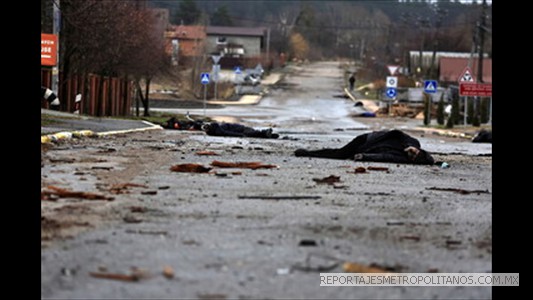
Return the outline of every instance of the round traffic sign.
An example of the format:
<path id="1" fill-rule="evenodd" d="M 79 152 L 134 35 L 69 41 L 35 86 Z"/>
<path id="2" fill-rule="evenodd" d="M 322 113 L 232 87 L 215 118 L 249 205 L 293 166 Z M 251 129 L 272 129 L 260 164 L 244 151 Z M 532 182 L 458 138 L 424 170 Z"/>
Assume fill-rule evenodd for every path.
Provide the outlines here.
<path id="1" fill-rule="evenodd" d="M 396 97 L 397 93 L 397 92 L 396 88 L 389 88 L 386 90 L 386 94 L 389 98 L 393 98 Z"/>

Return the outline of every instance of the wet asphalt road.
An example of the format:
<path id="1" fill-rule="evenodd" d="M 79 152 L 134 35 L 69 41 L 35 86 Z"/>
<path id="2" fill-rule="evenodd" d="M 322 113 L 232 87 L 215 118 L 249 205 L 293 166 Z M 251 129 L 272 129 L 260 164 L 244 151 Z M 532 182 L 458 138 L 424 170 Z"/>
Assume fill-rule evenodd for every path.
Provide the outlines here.
<path id="1" fill-rule="evenodd" d="M 93 228 L 80 235 L 42 249 L 41 259 L 42 297 L 55 299 L 102 298 L 199 299 L 319 298 L 324 299 L 417 299 L 485 299 L 491 297 L 491 288 L 349 287 L 319 287 L 320 269 L 342 273 L 342 262 L 354 262 L 366 265 L 374 264 L 398 272 L 490 272 L 492 268 L 492 157 L 477 154 L 491 154 L 491 145 L 476 145 L 463 140 L 446 140 L 418 134 L 424 148 L 438 153 L 435 158 L 448 161 L 452 168 L 355 162 L 293 157 L 295 148 L 318 148 L 342 145 L 370 127 L 349 117 L 350 102 L 332 97 L 340 91 L 342 72 L 335 63 L 315 63 L 285 78 L 295 89 L 274 91 L 257 106 L 208 110 L 209 115 L 231 116 L 256 127 L 276 124 L 275 130 L 289 139 L 268 140 L 210 137 L 194 132 L 164 131 L 139 133 L 90 141 L 85 146 L 67 147 L 47 154 L 59 157 L 106 157 L 105 165 L 116 167 L 118 181 L 123 175 L 130 181 L 148 186 L 156 194 L 143 194 L 135 190 L 117 197 L 109 205 L 112 212 L 120 216 L 119 221 Z M 42 171 L 48 179 L 73 188 L 92 190 L 104 173 L 92 174 L 81 164 L 47 164 Z M 208 166 L 214 159 L 224 161 L 258 161 L 278 165 L 276 169 L 253 170 L 241 169 L 216 169 L 217 174 L 169 173 L 169 165 L 180 163 L 198 163 Z M 130 273 L 132 267 L 143 269 L 149 276 L 133 282 L 94 278 L 90 273 L 99 271 Z M 371 171 L 364 174 L 348 173 L 358 166 L 378 166 L 388 168 L 389 172 Z M 138 153 L 159 161 L 129 170 Z M 337 185 L 318 184 L 313 180 L 330 175 L 340 176 L 341 180 Z M 433 188 L 453 188 L 486 192 L 459 194 Z M 196 150 L 210 150 L 221 154 L 215 157 L 196 156 Z M 168 280 L 161 273 L 164 266 L 172 267 L 176 275 Z M 69 173 L 88 172 L 83 183 Z M 144 213 L 132 213 L 131 206 L 144 206 Z M 284 200 L 269 200 L 269 197 L 289 197 Z M 63 199 L 67 205 L 80 201 Z M 106 149 L 115 149 L 107 154 L 100 153 Z"/>

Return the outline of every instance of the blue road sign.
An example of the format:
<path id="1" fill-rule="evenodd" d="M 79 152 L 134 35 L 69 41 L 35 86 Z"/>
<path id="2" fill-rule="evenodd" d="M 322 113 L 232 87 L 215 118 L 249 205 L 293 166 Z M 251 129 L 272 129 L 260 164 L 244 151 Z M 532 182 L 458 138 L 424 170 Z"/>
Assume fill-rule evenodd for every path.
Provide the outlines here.
<path id="1" fill-rule="evenodd" d="M 201 73 L 201 83 L 204 84 L 208 84 L 209 82 L 209 73 Z"/>
<path id="2" fill-rule="evenodd" d="M 389 98 L 393 98 L 396 97 L 397 93 L 397 92 L 396 88 L 387 88 L 386 93 L 386 94 Z"/>
<path id="3" fill-rule="evenodd" d="M 239 66 L 238 66 L 234 68 L 234 72 L 237 74 L 241 74 L 242 72 Z"/>
<path id="4" fill-rule="evenodd" d="M 437 81 L 435 80 L 425 80 L 424 83 L 424 92 L 427 93 L 436 93 L 437 89 Z"/>

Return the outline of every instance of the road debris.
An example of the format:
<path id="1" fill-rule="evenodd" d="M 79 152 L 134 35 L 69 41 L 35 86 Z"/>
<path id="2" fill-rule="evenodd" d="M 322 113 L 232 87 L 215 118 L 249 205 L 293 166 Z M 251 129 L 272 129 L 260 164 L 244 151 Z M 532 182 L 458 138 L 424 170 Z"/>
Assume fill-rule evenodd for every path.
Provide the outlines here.
<path id="1" fill-rule="evenodd" d="M 199 156 L 218 156 L 221 155 L 213 151 L 197 151 L 195 154 Z"/>
<path id="2" fill-rule="evenodd" d="M 53 186 L 47 186 L 47 190 L 41 191 L 41 200 L 48 200 L 50 196 L 54 195 L 63 198 L 78 198 L 90 200 L 105 200 L 110 201 L 114 200 L 114 197 L 108 197 L 104 195 L 94 193 L 86 192 L 71 191 L 61 188 Z"/>
<path id="3" fill-rule="evenodd" d="M 94 166 L 90 169 L 97 170 L 105 170 L 109 171 L 109 170 L 113 169 L 113 167 L 103 166 Z"/>
<path id="4" fill-rule="evenodd" d="M 317 246 L 317 244 L 315 240 L 305 239 L 304 239 L 299 242 L 298 246 Z"/>
<path id="5" fill-rule="evenodd" d="M 227 299 L 227 295 L 223 294 L 212 294 L 204 293 L 202 294 L 197 294 L 198 298 L 202 300 L 223 300 Z"/>
<path id="6" fill-rule="evenodd" d="M 109 190 L 111 193 L 116 194 L 121 194 L 126 193 L 128 187 L 133 187 L 148 188 L 148 186 L 142 184 L 128 183 L 124 183 L 120 184 L 116 184 L 112 186 Z"/>
<path id="7" fill-rule="evenodd" d="M 137 234 L 154 235 L 166 235 L 169 233 L 166 231 L 160 231 L 142 230 L 135 230 L 129 229 L 124 232 L 131 234 Z"/>
<path id="8" fill-rule="evenodd" d="M 323 178 L 313 178 L 313 182 L 314 181 L 318 184 L 323 184 L 334 185 L 334 183 L 342 182 L 340 180 L 340 176 L 330 175 L 330 176 Z"/>
<path id="9" fill-rule="evenodd" d="M 144 213 L 148 211 L 149 210 L 145 207 L 137 206 L 131 206 L 130 208 L 130 212 L 137 213 Z"/>
<path id="10" fill-rule="evenodd" d="M 285 275 L 290 274 L 290 268 L 278 268 L 276 271 L 277 275 Z"/>
<path id="11" fill-rule="evenodd" d="M 142 191 L 141 194 L 144 195 L 156 195 L 157 193 L 157 191 L 153 190 L 149 190 L 151 191 Z"/>
<path id="12" fill-rule="evenodd" d="M 366 168 L 371 171 L 384 171 L 388 172 L 389 170 L 389 168 L 385 167 L 380 167 L 370 166 Z"/>
<path id="13" fill-rule="evenodd" d="M 400 236 L 400 240 L 409 240 L 416 241 L 416 242 L 420 241 L 420 237 L 419 236 L 409 235 L 403 235 L 405 236 Z"/>
<path id="14" fill-rule="evenodd" d="M 147 278 L 149 277 L 149 273 L 147 271 L 140 269 L 136 268 L 132 268 L 131 273 L 129 274 L 114 273 L 102 272 L 89 272 L 89 275 L 96 278 L 116 280 L 130 282 L 136 282 L 142 279 Z"/>
<path id="15" fill-rule="evenodd" d="M 489 194 L 491 193 L 487 190 L 468 190 L 456 188 L 448 188 L 432 187 L 428 187 L 430 188 L 426 188 L 426 190 L 445 191 L 454 192 L 465 195 L 474 193 L 478 194 L 482 193 Z"/>
<path id="16" fill-rule="evenodd" d="M 365 265 L 357 263 L 351 262 L 346 262 L 343 264 L 343 268 L 344 272 L 349 273 L 389 273 L 389 271 L 383 268 L 375 266 L 369 265 Z"/>
<path id="17" fill-rule="evenodd" d="M 175 274 L 173 268 L 169 266 L 164 266 L 162 273 L 164 277 L 168 278 L 166 279 L 170 279 L 174 278 Z"/>
<path id="18" fill-rule="evenodd" d="M 405 223 L 401 221 L 388 221 L 386 224 L 386 225 L 391 226 L 404 225 Z"/>
<path id="19" fill-rule="evenodd" d="M 170 170 L 174 172 L 180 172 L 199 173 L 205 173 L 209 172 L 212 168 L 203 166 L 204 165 L 191 163 L 186 163 L 184 164 L 180 164 L 172 166 L 171 166 Z"/>
<path id="20" fill-rule="evenodd" d="M 354 173 L 366 173 L 366 168 L 364 167 L 357 167 L 354 169 Z"/>
<path id="21" fill-rule="evenodd" d="M 303 263 L 299 262 L 291 266 L 291 270 L 295 270 L 305 272 L 328 272 L 338 267 L 341 261 L 337 258 L 330 256 L 322 254 L 313 253 L 309 253 L 306 257 L 305 261 Z"/>
<path id="22" fill-rule="evenodd" d="M 74 163 L 76 160 L 73 158 L 62 158 L 58 159 L 50 158 L 49 161 L 53 163 Z"/>
<path id="23" fill-rule="evenodd" d="M 321 196 L 243 196 L 239 195 L 237 199 L 249 199 L 270 200 L 312 200 L 321 199 Z"/>
<path id="24" fill-rule="evenodd" d="M 264 169 L 279 168 L 279 166 L 271 164 L 264 164 L 260 162 L 226 162 L 218 161 L 214 160 L 216 161 L 211 162 L 211 166 L 222 168 L 246 168 L 255 170 L 256 169 Z"/>
<path id="25" fill-rule="evenodd" d="M 123 219 L 124 222 L 129 223 L 141 223 L 142 221 L 142 219 L 137 218 L 133 216 L 125 216 Z"/>

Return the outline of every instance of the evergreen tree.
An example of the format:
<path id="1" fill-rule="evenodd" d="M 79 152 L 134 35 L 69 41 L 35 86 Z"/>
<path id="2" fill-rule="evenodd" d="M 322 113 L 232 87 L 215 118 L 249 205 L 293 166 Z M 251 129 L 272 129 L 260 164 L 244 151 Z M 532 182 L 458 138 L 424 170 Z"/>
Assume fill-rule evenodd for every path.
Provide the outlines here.
<path id="1" fill-rule="evenodd" d="M 467 124 L 473 124 L 474 116 L 474 101 L 471 99 L 469 99 L 468 104 L 467 120 Z"/>
<path id="2" fill-rule="evenodd" d="M 233 23 L 229 14 L 227 6 L 223 5 L 223 6 L 217 8 L 217 9 L 213 14 L 210 22 L 212 26 L 233 26 Z"/>
<path id="3" fill-rule="evenodd" d="M 431 98 L 429 95 L 425 94 L 424 95 L 424 125 L 428 126 L 430 124 L 431 120 Z"/>
<path id="4" fill-rule="evenodd" d="M 176 19 L 175 23 L 178 24 L 182 23 L 186 25 L 196 24 L 200 20 L 201 12 L 197 6 L 195 0 L 183 0 L 179 5 L 179 9 L 176 15 Z"/>
<path id="5" fill-rule="evenodd" d="M 460 120 L 460 108 L 459 97 L 458 95 L 454 95 L 452 99 L 452 110 L 451 114 L 453 123 L 454 125 L 459 124 Z"/>
<path id="6" fill-rule="evenodd" d="M 489 119 L 489 113 L 490 115 L 489 108 L 489 101 L 491 101 L 487 98 L 483 98 L 485 99 L 481 99 L 480 104 L 481 102 L 480 112 L 481 116 L 480 120 L 482 124 L 488 123 Z"/>
<path id="7" fill-rule="evenodd" d="M 444 125 L 445 120 L 444 111 L 444 93 L 443 93 L 440 98 L 437 109 L 437 123 L 440 125 Z"/>

